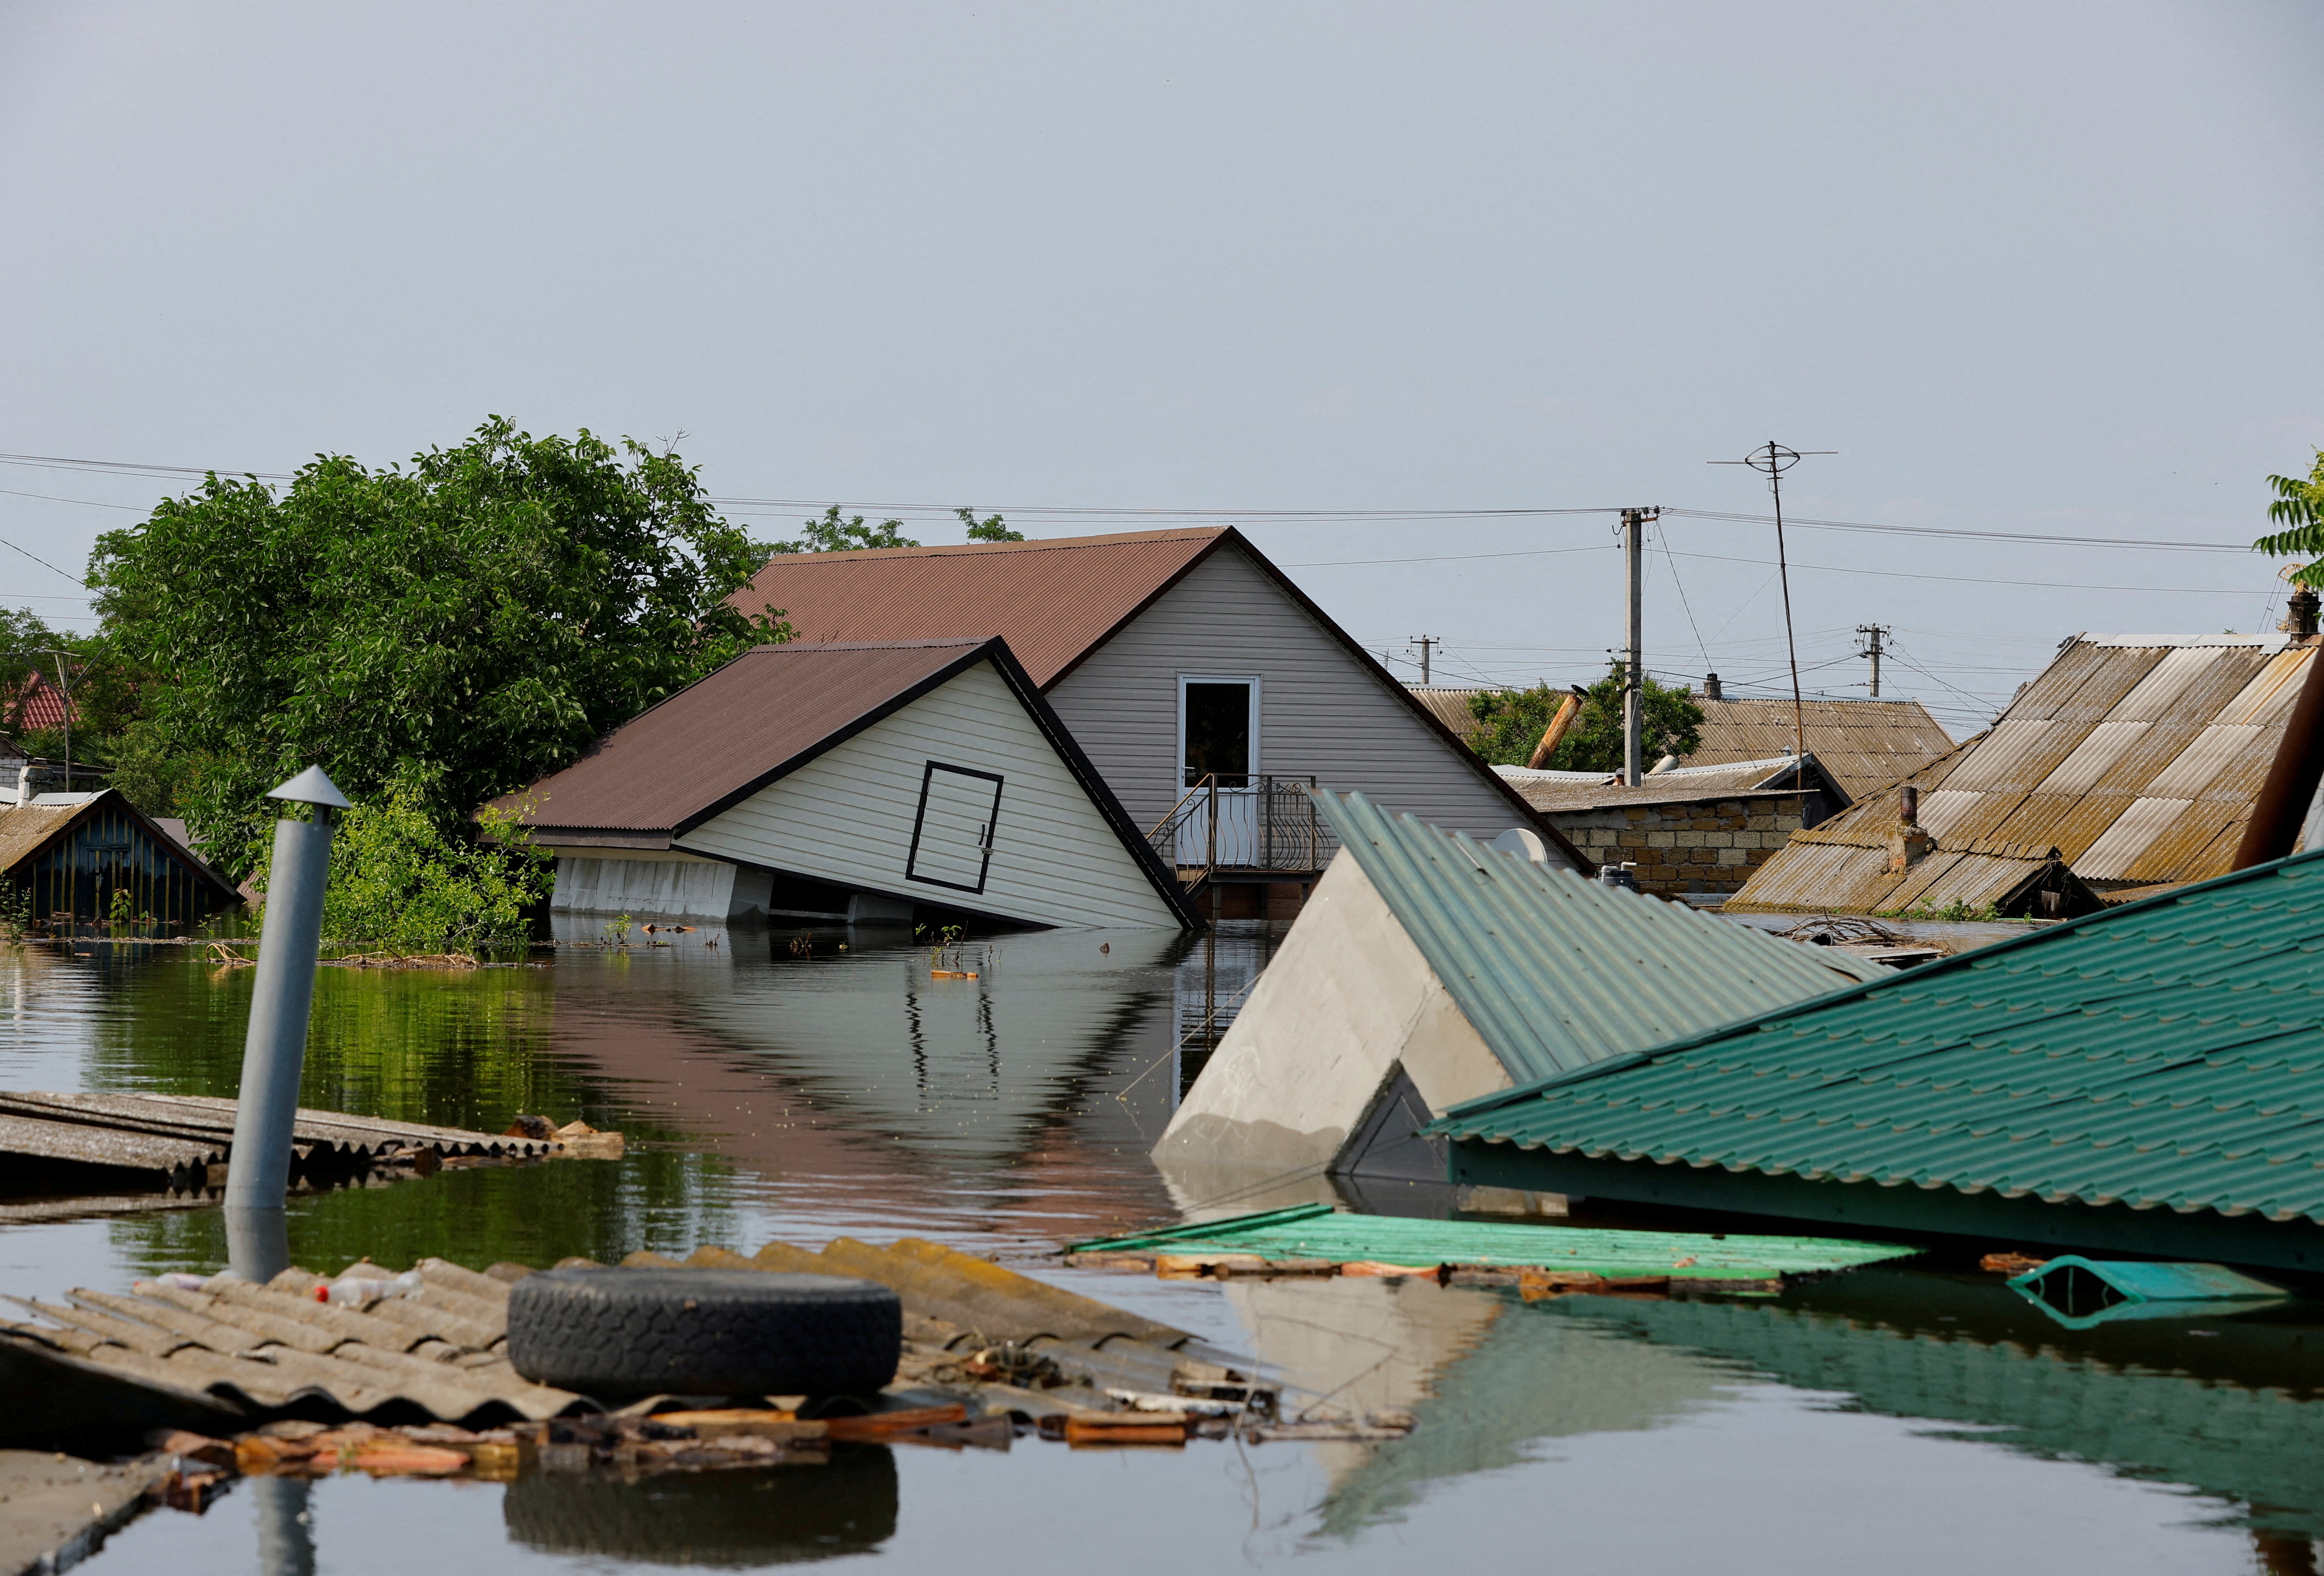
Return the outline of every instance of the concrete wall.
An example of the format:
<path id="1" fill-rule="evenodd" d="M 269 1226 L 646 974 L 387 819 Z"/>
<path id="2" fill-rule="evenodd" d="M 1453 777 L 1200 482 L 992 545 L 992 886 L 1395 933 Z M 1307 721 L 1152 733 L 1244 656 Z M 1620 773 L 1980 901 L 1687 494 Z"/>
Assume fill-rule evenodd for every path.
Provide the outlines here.
<path id="1" fill-rule="evenodd" d="M 674 840 L 681 848 L 914 903 L 971 910 L 1041 924 L 1084 928 L 1179 926 L 1177 917 L 1007 682 L 989 663 L 980 663 L 793 773 Z M 1003 777 L 984 892 L 973 894 L 911 880 L 907 875 L 925 767 L 932 761 Z"/>
<path id="2" fill-rule="evenodd" d="M 1361 791 L 1383 807 L 1488 840 L 1523 820 L 1520 812 L 1488 782 L 1475 759 L 1424 724 L 1395 686 L 1380 681 L 1297 603 L 1239 551 L 1228 546 L 1214 552 L 1050 691 L 1047 697 L 1141 829 L 1157 825 L 1182 793 L 1178 746 L 1179 676 L 1259 677 L 1259 772 L 1315 776 L 1322 787 Z"/>
<path id="3" fill-rule="evenodd" d="M 1452 1104 L 1508 1087 L 1509 1077 L 1452 1000 L 1360 866 L 1343 849 L 1334 857 L 1300 916 L 1158 1142 L 1153 1154 L 1179 1191 L 1200 1193 L 1200 1184 L 1179 1186 L 1185 1174 L 1203 1170 L 1279 1173 L 1329 1164 L 1400 1061 L 1434 1115 Z"/>
<path id="4" fill-rule="evenodd" d="M 1640 889 L 1660 895 L 1731 893 L 1740 888 L 1751 872 L 1784 845 L 1803 823 L 1799 797 L 1730 800 L 1647 806 L 1623 806 L 1591 811 L 1553 812 L 1549 817 L 1586 855 L 1601 863 L 1636 862 Z"/>

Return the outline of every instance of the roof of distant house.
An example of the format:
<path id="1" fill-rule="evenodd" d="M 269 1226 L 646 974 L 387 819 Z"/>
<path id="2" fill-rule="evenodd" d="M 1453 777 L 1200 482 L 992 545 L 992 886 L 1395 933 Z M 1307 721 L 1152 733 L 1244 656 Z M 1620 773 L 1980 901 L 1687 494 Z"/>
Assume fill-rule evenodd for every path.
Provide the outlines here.
<path id="1" fill-rule="evenodd" d="M 1807 699 L 1801 707 L 1806 749 L 1853 801 L 1888 787 L 1950 749 L 1953 741 L 1918 700 Z M 1696 747 L 1681 759 L 1683 767 L 1719 765 L 1793 755 L 1796 737 L 1793 704 L 1788 699 L 1730 698 L 1716 700 L 1695 696 L 1705 715 Z"/>
<path id="2" fill-rule="evenodd" d="M 2324 851 L 2282 860 L 1919 967 L 1818 1002 L 1768 1010 L 1659 1047 L 1458 1107 L 1439 1126 L 1453 1136 L 1671 1166 L 2015 1197 L 2324 1221 L 2324 1089 L 2316 1079 L 2324 996 L 2314 961 L 2324 946 Z"/>
<path id="3" fill-rule="evenodd" d="M 1721 765 L 1683 766 L 1650 773 L 1636 786 L 1623 785 L 1618 774 L 1529 770 L 1513 766 L 1496 766 L 1496 773 L 1517 789 L 1533 807 L 1549 813 L 1574 812 L 1618 807 L 1696 803 L 1722 799 L 1821 791 L 1831 796 L 1836 809 L 1852 802 L 1812 752 L 1803 761 L 1791 756 Z"/>
<path id="4" fill-rule="evenodd" d="M 1729 907 L 1877 912 L 1994 903 L 2056 850 L 2080 878 L 2101 889 L 2190 882 L 2227 871 L 2314 651 L 2276 635 L 2173 636 L 2078 636 L 2017 697 L 1995 727 L 1914 774 L 1921 826 L 1935 839 L 1935 850 L 1904 872 L 1889 871 L 1887 844 L 1900 815 L 1895 787 L 1801 833 L 1753 873 Z"/>

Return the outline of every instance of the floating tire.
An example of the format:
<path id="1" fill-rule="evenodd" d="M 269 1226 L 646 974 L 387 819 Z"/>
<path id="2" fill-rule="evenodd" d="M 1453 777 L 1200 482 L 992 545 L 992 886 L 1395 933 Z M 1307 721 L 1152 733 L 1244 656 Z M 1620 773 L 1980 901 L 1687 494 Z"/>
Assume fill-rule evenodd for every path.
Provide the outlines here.
<path id="1" fill-rule="evenodd" d="M 901 1349 L 901 1307 L 895 1291 L 870 1281 L 809 1274 L 778 1274 L 740 1270 L 579 1267 L 533 1274 L 512 1286 L 506 1354 L 518 1373 L 527 1378 L 602 1399 L 663 1393 L 695 1395 L 851 1395 L 875 1393 L 893 1379 Z"/>

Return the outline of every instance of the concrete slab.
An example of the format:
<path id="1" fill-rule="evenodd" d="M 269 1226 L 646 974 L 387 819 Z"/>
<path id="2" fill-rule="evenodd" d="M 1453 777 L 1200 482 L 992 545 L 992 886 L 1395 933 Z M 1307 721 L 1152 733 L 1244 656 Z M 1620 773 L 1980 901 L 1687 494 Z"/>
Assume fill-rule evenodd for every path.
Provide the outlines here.
<path id="1" fill-rule="evenodd" d="M 42 1576 L 64 1570 L 94 1553 L 111 1531 L 134 1518 L 145 1505 L 145 1494 L 167 1471 L 167 1459 L 155 1454 L 115 1466 L 92 1462 L 53 1452 L 0 1451 L 0 1576 Z"/>

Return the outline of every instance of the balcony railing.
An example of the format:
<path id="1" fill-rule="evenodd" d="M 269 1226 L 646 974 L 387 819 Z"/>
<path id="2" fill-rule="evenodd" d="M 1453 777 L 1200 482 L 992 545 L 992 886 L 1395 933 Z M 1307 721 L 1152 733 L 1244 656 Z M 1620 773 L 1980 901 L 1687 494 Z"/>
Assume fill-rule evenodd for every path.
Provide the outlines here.
<path id="1" fill-rule="evenodd" d="M 1176 871 L 1184 889 L 1190 892 L 1218 873 L 1271 871 L 1314 873 L 1322 867 L 1326 835 L 1314 799 L 1315 777 L 1278 774 L 1238 775 L 1223 781 L 1214 773 L 1197 781 L 1148 834 L 1157 854 Z"/>

